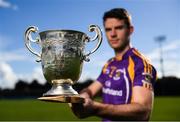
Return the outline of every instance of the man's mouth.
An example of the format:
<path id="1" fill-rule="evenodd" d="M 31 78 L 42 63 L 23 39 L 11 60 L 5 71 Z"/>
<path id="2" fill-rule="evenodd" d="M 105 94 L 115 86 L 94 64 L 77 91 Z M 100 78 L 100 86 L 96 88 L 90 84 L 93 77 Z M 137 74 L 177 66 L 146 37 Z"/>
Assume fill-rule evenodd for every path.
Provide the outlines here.
<path id="1" fill-rule="evenodd" d="M 111 42 L 110 40 L 111 44 L 117 44 L 118 42 L 118 40 L 111 40 Z"/>

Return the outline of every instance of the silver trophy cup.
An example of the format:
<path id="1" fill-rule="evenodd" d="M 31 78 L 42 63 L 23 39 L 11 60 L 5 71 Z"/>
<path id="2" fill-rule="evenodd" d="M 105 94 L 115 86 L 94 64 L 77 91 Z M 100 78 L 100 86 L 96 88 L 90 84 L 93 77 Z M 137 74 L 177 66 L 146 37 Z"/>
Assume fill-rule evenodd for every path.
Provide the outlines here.
<path id="1" fill-rule="evenodd" d="M 89 61 L 89 55 L 93 53 L 98 49 L 101 44 L 102 40 L 102 33 L 99 27 L 95 25 L 90 25 L 89 27 L 89 31 L 91 32 L 95 31 L 96 33 L 95 37 L 91 38 L 84 33 L 79 31 L 71 30 L 51 30 L 40 32 L 38 37 L 34 40 L 31 35 L 32 32 L 35 33 L 38 31 L 38 28 L 34 26 L 31 26 L 26 30 L 25 35 L 25 44 L 28 50 L 32 53 L 37 56 L 37 62 L 41 62 L 43 73 L 46 80 L 51 84 L 52 84 L 52 88 L 50 90 L 43 94 L 43 97 L 38 98 L 38 99 L 46 101 L 55 101 L 64 102 L 79 103 L 84 101 L 84 99 L 78 95 L 78 93 L 72 88 L 72 84 L 76 83 L 78 80 L 81 74 L 82 69 L 83 61 Z M 94 40 L 98 40 L 98 42 L 96 46 L 93 50 L 86 53 L 85 52 L 85 46 L 87 42 L 96 41 Z M 31 42 L 37 43 L 41 48 L 41 52 L 39 53 L 34 51 L 34 50 L 31 46 Z"/>

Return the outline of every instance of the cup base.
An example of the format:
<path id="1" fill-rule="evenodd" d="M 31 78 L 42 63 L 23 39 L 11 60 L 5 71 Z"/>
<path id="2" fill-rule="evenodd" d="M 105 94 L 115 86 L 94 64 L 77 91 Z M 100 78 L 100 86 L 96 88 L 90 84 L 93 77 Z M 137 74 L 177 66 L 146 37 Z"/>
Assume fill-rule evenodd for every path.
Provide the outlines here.
<path id="1" fill-rule="evenodd" d="M 45 93 L 44 92 L 43 97 L 54 96 L 69 96 L 78 95 L 78 93 L 72 88 L 71 84 L 67 83 L 54 83 L 53 81 L 52 88 Z"/>
<path id="2" fill-rule="evenodd" d="M 84 98 L 79 96 L 80 95 L 64 95 L 66 96 L 60 95 L 56 95 L 58 96 L 47 96 L 39 97 L 38 100 L 49 102 L 53 102 L 68 103 L 84 103 Z"/>

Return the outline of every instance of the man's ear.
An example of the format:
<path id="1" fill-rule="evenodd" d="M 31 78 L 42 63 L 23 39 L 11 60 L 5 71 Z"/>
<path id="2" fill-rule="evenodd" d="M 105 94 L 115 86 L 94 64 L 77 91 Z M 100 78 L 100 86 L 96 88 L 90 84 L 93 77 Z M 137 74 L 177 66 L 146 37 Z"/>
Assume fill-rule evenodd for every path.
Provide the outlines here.
<path id="1" fill-rule="evenodd" d="M 132 26 L 130 26 L 130 32 L 129 30 L 130 34 L 131 35 L 134 31 L 134 27 Z"/>
<path id="2" fill-rule="evenodd" d="M 126 33 L 128 37 L 129 36 L 134 32 L 134 27 L 132 26 L 130 26 L 127 31 L 129 32 Z"/>

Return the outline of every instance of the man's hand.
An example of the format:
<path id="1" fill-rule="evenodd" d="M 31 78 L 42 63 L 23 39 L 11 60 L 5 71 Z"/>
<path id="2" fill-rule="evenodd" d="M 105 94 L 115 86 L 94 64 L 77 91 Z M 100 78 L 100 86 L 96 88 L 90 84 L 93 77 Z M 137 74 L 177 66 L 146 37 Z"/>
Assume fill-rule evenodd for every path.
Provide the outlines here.
<path id="1" fill-rule="evenodd" d="M 69 103 L 69 105 L 71 108 L 74 114 L 79 118 L 84 118 L 92 115 L 95 114 L 96 110 L 94 110 L 94 101 L 92 99 L 102 88 L 102 84 L 100 82 L 96 81 L 94 81 L 89 87 L 84 89 L 80 92 L 80 96 L 84 98 L 85 99 L 85 103 L 75 103 L 73 104 Z"/>
<path id="2" fill-rule="evenodd" d="M 86 98 L 83 94 L 79 96 L 83 97 L 85 100 L 85 102 L 83 103 L 73 103 L 71 104 L 71 108 L 74 114 L 79 118 L 84 118 L 89 116 L 93 116 L 91 115 L 95 114 L 95 109 L 93 107 L 94 102 L 91 98 L 86 96 Z"/>

